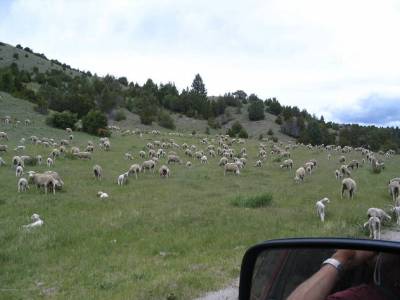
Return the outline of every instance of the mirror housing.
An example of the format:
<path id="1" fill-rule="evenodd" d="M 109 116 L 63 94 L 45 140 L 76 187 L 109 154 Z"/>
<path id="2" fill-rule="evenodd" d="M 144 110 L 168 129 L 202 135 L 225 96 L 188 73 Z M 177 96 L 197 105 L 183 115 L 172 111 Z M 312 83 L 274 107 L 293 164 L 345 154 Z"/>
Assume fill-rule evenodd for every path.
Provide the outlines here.
<path id="1" fill-rule="evenodd" d="M 339 249 L 343 249 L 364 250 L 368 251 L 389 253 L 393 254 L 400 255 L 400 242 L 376 240 L 342 238 L 341 238 L 295 238 L 291 239 L 282 239 L 267 241 L 249 248 L 243 257 L 241 266 L 239 290 L 239 300 L 256 299 L 260 298 L 251 297 L 252 283 L 256 265 L 257 259 L 267 251 L 283 249 L 287 250 L 322 249 L 330 250 Z"/>

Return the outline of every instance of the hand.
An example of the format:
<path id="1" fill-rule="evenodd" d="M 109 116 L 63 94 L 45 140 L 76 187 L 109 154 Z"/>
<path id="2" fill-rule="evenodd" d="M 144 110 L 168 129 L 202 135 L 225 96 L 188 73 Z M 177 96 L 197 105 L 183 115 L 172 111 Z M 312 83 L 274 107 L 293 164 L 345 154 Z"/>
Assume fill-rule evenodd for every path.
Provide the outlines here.
<path id="1" fill-rule="evenodd" d="M 336 253 L 331 257 L 337 259 L 342 265 L 344 270 L 347 270 L 355 267 L 369 260 L 377 254 L 376 252 L 362 250 L 340 249 L 336 251 Z"/>

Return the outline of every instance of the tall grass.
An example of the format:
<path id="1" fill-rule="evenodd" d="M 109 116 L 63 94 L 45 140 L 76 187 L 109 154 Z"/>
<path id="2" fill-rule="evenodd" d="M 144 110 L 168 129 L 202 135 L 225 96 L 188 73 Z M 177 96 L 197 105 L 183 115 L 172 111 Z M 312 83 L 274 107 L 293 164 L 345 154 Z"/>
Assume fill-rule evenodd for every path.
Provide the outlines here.
<path id="1" fill-rule="evenodd" d="M 272 201 L 272 194 L 268 193 L 263 193 L 263 194 L 252 196 L 241 196 L 243 195 L 238 196 L 231 200 L 231 204 L 234 206 L 239 207 L 252 208 L 256 208 L 270 205 Z"/>

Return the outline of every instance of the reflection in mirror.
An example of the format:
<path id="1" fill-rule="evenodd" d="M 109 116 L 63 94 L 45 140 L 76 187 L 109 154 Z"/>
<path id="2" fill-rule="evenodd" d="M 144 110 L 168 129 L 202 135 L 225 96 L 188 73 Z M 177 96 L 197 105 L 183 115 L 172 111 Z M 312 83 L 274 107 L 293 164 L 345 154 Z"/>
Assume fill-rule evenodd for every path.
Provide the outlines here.
<path id="1" fill-rule="evenodd" d="M 278 300 L 283 299 L 296 300 L 371 299 L 376 300 L 381 299 L 385 300 L 400 299 L 400 255 L 388 253 L 345 249 L 309 249 L 301 248 L 291 249 L 269 249 L 259 254 L 256 261 L 252 277 L 251 300 Z M 329 257 L 334 259 L 325 262 Z"/>

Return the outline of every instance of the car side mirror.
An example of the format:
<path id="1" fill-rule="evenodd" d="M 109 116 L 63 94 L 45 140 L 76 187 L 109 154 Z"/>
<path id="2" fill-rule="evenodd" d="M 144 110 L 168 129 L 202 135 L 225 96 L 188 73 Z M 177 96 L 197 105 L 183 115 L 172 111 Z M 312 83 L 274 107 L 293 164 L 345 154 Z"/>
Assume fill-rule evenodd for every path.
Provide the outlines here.
<path id="1" fill-rule="evenodd" d="M 400 243 L 396 242 L 372 240 L 335 238 L 302 238 L 300 239 L 285 239 L 268 241 L 248 249 L 243 257 L 240 275 L 239 294 L 239 300 L 278 300 L 282 299 L 299 300 L 320 300 L 339 295 L 346 299 L 351 299 L 343 296 L 357 296 L 361 299 L 400 299 Z"/>

